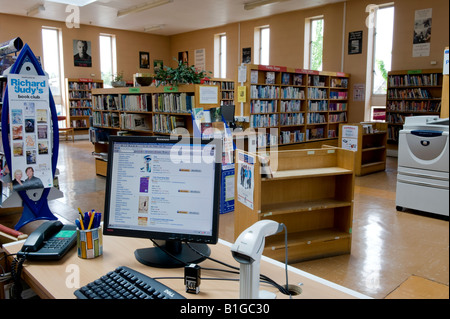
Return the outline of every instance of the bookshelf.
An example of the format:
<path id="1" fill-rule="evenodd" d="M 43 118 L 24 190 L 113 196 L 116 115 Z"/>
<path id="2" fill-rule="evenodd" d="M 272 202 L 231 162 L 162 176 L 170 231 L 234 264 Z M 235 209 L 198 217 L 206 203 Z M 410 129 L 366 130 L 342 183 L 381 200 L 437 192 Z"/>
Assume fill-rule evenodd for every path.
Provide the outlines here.
<path id="1" fill-rule="evenodd" d="M 315 71 L 277 66 L 247 65 L 247 80 L 244 84 L 247 98 L 243 106 L 244 114 L 239 115 L 249 117 L 249 127 L 261 132 L 258 139 L 258 147 L 263 148 L 272 145 L 293 145 L 306 142 L 336 139 L 338 135 L 339 124 L 347 122 L 349 74 L 338 72 Z"/>
<path id="2" fill-rule="evenodd" d="M 200 107 L 206 109 L 219 106 L 219 100 L 218 95 L 214 102 L 206 103 L 200 97 L 203 88 L 217 88 L 216 93 L 220 89 L 214 85 L 181 85 L 177 87 L 164 86 L 158 87 L 151 86 L 118 88 L 112 89 L 92 89 L 92 128 L 90 132 L 90 139 L 94 144 L 94 153 L 96 164 L 96 171 L 98 175 L 106 176 L 106 164 L 108 148 L 108 136 L 124 134 L 141 135 L 169 135 L 174 132 L 185 134 L 194 135 L 194 128 L 191 110 Z"/>
<path id="3" fill-rule="evenodd" d="M 236 150 L 235 169 L 236 173 L 235 188 L 235 239 L 243 231 L 258 221 L 268 219 L 273 220 L 286 225 L 288 233 L 288 262 L 292 263 L 317 258 L 350 253 L 351 249 L 354 182 L 354 152 L 339 148 L 323 148 L 272 152 L 268 155 L 264 153 L 249 153 L 242 150 Z M 263 254 L 277 260 L 284 261 L 285 255 L 284 232 L 267 238 Z M 248 169 L 253 168 L 253 185 L 249 188 L 241 185 L 246 183 L 245 178 L 241 183 L 242 169 Z M 266 168 L 268 162 L 273 174 L 261 175 L 261 167 Z"/>
<path id="4" fill-rule="evenodd" d="M 92 89 L 101 88 L 103 87 L 103 81 L 86 78 L 82 78 L 76 79 L 66 78 L 66 90 L 67 112 L 68 125 L 76 130 L 84 129 L 88 129 L 90 125 L 89 119 L 92 114 L 92 104 L 91 93 Z"/>
<path id="5" fill-rule="evenodd" d="M 205 81 L 204 84 L 215 85 L 219 86 L 219 93 L 220 105 L 234 105 L 235 103 L 235 83 L 233 80 L 221 78 L 212 78 L 208 81 Z"/>
<path id="6" fill-rule="evenodd" d="M 398 144 L 398 135 L 403 126 L 406 117 L 410 116 L 431 115 L 440 115 L 441 108 L 442 86 L 442 69 L 428 69 L 426 70 L 408 70 L 392 71 L 388 73 L 386 112 L 386 120 L 388 124 L 388 143 Z"/>
<path id="7" fill-rule="evenodd" d="M 386 167 L 387 141 L 387 134 L 388 124 L 383 122 L 364 122 L 360 123 L 339 124 L 339 147 L 342 148 L 349 149 L 355 152 L 355 166 L 354 170 L 356 176 L 361 176 L 380 171 L 384 171 Z"/>

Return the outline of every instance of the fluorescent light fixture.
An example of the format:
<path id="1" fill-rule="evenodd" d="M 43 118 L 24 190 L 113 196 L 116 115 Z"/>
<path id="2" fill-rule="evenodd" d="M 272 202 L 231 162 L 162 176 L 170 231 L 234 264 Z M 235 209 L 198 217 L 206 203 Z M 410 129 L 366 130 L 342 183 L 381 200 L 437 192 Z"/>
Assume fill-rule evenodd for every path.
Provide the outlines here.
<path id="1" fill-rule="evenodd" d="M 167 4 L 173 2 L 173 0 L 159 0 L 151 2 L 140 5 L 134 6 L 127 9 L 119 10 L 117 14 L 117 17 L 133 13 L 135 13 L 147 10 L 156 7 Z"/>
<path id="2" fill-rule="evenodd" d="M 45 8 L 43 4 L 40 4 L 36 5 L 27 10 L 27 16 L 34 16 L 41 12 L 41 11 L 45 11 Z"/>
<path id="3" fill-rule="evenodd" d="M 81 7 L 96 1 L 98 0 L 47 0 L 48 2 L 52 2 L 64 4 L 73 5 Z"/>
<path id="4" fill-rule="evenodd" d="M 251 10 L 264 5 L 272 4 L 285 1 L 290 1 L 288 0 L 256 0 L 258 1 L 254 1 L 247 3 L 244 4 L 244 9 L 247 10 Z"/>
<path id="5" fill-rule="evenodd" d="M 144 32 L 151 32 L 163 29 L 164 27 L 164 25 L 155 25 L 151 26 L 144 28 Z"/>

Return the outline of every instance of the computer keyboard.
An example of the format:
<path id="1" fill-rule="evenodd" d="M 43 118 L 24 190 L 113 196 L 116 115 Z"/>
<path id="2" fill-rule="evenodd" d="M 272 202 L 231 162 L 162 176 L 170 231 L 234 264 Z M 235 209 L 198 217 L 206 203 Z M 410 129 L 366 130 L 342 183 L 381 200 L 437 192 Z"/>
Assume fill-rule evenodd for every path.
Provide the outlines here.
<path id="1" fill-rule="evenodd" d="M 79 299 L 184 299 L 186 298 L 158 281 L 128 267 L 124 266 L 119 267 L 96 280 L 82 287 L 74 292 L 75 296 Z"/>

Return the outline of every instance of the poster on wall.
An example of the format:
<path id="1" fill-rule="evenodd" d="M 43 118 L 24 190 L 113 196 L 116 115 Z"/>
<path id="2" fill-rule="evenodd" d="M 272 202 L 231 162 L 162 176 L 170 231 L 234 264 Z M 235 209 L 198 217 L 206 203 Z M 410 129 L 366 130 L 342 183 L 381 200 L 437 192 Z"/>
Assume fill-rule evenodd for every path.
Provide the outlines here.
<path id="1" fill-rule="evenodd" d="M 362 47 L 363 31 L 355 31 L 349 33 L 348 46 L 348 53 L 349 55 L 356 54 L 361 54 L 362 52 Z"/>
<path id="2" fill-rule="evenodd" d="M 342 127 L 342 131 L 341 144 L 343 149 L 351 150 L 353 151 L 357 151 L 358 145 L 358 126 L 347 125 L 343 125 Z"/>
<path id="3" fill-rule="evenodd" d="M 197 71 L 205 71 L 206 69 L 206 56 L 205 49 L 198 49 L 196 50 L 195 51 L 195 62 L 194 64 Z"/>
<path id="4" fill-rule="evenodd" d="M 11 176 L 14 191 L 41 188 L 48 188 L 53 186 L 51 142 L 52 134 L 49 94 L 48 76 L 10 74 L 8 77 L 8 98 L 9 103 L 10 139 L 13 168 Z"/>
<path id="5" fill-rule="evenodd" d="M 250 64 L 251 62 L 251 48 L 243 48 L 242 51 L 242 63 L 245 64 Z"/>
<path id="6" fill-rule="evenodd" d="M 149 52 L 145 52 L 141 51 L 139 53 L 139 62 L 140 68 L 149 69 L 150 67 L 150 61 Z"/>
<path id="7" fill-rule="evenodd" d="M 238 156 L 237 182 L 237 190 L 238 200 L 245 205 L 251 209 L 253 209 L 254 197 L 254 168 L 255 158 L 247 154 L 244 154 L 240 152 Z"/>
<path id="8" fill-rule="evenodd" d="M 74 66 L 81 67 L 92 67 L 91 48 L 91 41 L 80 40 L 75 39 L 73 42 L 74 65 Z"/>
<path id="9" fill-rule="evenodd" d="M 430 55 L 431 30 L 432 24 L 432 9 L 415 10 L 415 14 L 414 32 L 413 43 L 413 57 L 425 57 Z"/>

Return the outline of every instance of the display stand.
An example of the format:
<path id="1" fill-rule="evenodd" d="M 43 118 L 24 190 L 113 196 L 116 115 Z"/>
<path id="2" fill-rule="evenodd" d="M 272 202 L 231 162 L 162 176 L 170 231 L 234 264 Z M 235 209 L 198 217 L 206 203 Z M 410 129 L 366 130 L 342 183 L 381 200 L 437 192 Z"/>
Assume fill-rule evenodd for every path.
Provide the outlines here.
<path id="1" fill-rule="evenodd" d="M 48 183 L 45 183 L 44 188 L 34 188 L 26 190 L 20 190 L 14 193 L 19 194 L 23 207 L 23 212 L 19 221 L 15 226 L 16 231 L 32 221 L 39 220 L 57 220 L 50 210 L 48 204 L 48 197 L 53 187 L 48 187 Z M 59 138 L 57 114 L 52 94 L 48 88 L 48 98 L 49 104 L 46 110 L 50 112 L 49 117 L 46 118 L 49 122 L 47 127 L 49 136 L 46 141 L 51 142 L 48 146 L 48 153 L 51 157 L 51 175 L 53 179 L 55 177 L 59 146 Z M 20 75 L 33 77 L 40 76 L 46 76 L 38 61 L 28 45 L 25 44 L 15 63 L 9 71 L 8 75 Z M 14 164 L 12 161 L 12 146 L 10 140 L 10 111 L 8 85 L 9 87 L 9 80 L 5 92 L 2 113 L 2 138 L 6 162 L 12 175 L 13 174 Z M 11 197 L 11 201 L 20 201 L 16 195 Z"/>

